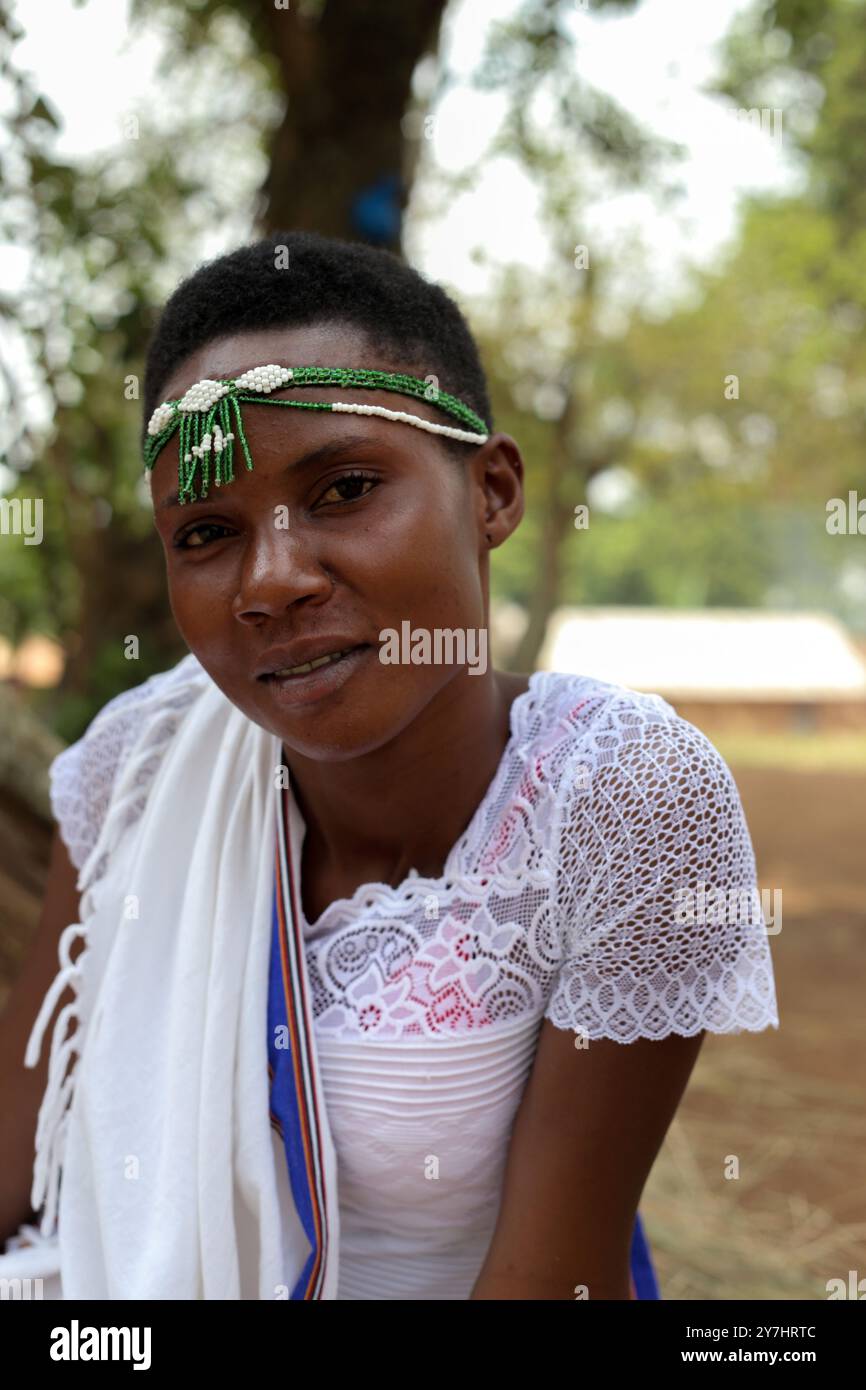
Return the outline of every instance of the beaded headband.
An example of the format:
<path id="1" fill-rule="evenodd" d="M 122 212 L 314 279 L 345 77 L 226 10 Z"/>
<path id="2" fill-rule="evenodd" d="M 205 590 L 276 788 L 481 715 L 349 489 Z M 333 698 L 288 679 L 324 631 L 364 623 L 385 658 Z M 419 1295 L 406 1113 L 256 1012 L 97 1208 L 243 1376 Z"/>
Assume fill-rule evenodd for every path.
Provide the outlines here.
<path id="1" fill-rule="evenodd" d="M 429 382 L 413 376 L 372 370 L 317 367 L 289 368 L 271 364 L 252 368 L 236 378 L 218 380 L 204 379 L 192 385 L 180 399 L 159 404 L 149 420 L 143 454 L 146 470 L 153 470 L 158 454 L 179 428 L 179 503 L 195 500 L 194 485 L 196 468 L 201 464 L 202 498 L 207 496 L 211 457 L 214 462 L 214 483 L 218 488 L 234 480 L 232 414 L 248 471 L 254 467 L 244 432 L 240 404 L 249 402 L 305 409 L 379 416 L 469 443 L 482 444 L 489 438 L 484 421 L 464 403 Z M 389 390 L 426 400 L 471 429 L 435 423 L 410 413 L 367 404 L 269 399 L 269 392 L 290 387 L 316 385 Z"/>

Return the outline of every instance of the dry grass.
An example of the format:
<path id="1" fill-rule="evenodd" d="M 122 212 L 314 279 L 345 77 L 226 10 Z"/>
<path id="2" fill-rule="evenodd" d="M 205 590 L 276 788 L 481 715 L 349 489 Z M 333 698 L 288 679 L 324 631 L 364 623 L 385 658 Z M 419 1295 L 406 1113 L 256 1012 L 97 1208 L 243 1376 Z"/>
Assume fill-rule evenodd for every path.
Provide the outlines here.
<path id="1" fill-rule="evenodd" d="M 833 734 L 803 734 L 785 733 L 763 734 L 728 734 L 710 735 L 711 740 L 728 763 L 751 768 L 779 768 L 803 772 L 826 771 L 862 773 L 866 770 L 866 734 L 841 732 Z"/>
<path id="2" fill-rule="evenodd" d="M 664 1298 L 706 1300 L 827 1299 L 827 1279 L 847 1276 L 850 1268 L 864 1270 L 863 1253 L 866 1223 L 841 1220 L 832 1208 L 842 1172 L 857 1183 L 866 1136 L 866 1123 L 859 1086 L 796 1077 L 736 1038 L 708 1038 L 686 1095 L 647 1184 L 640 1206 Z M 740 1177 L 725 1179 L 725 1158 L 732 1153 L 740 1158 Z"/>

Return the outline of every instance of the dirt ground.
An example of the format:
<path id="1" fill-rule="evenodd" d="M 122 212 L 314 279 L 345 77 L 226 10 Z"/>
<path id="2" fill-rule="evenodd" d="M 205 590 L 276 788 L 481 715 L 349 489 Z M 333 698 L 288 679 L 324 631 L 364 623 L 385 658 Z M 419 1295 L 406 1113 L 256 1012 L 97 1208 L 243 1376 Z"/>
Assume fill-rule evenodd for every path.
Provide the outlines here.
<path id="1" fill-rule="evenodd" d="M 782 930 L 770 938 L 779 1007 L 780 1030 L 707 1037 L 681 1107 L 645 1190 L 641 1208 L 665 1299 L 826 1299 L 828 1279 L 866 1276 L 866 1183 L 863 1176 L 866 1113 L 863 1053 L 864 971 L 866 961 L 866 777 L 862 774 L 734 768 L 756 852 L 760 888 L 782 889 Z M 739 1158 L 739 1178 L 725 1177 L 725 1164 L 731 1154 Z"/>

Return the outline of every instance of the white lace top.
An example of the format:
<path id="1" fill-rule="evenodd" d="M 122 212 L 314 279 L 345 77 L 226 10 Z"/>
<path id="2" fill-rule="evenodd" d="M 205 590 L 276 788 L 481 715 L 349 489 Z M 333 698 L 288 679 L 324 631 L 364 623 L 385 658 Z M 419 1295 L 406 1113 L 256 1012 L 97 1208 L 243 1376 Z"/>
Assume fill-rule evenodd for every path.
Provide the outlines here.
<path id="1" fill-rule="evenodd" d="M 772 964 L 758 897 L 753 852 L 738 793 L 728 767 L 708 739 L 661 698 L 578 675 L 537 671 L 511 708 L 510 737 L 496 774 L 437 880 L 412 874 L 398 887 L 371 883 L 330 904 L 314 923 L 304 922 L 323 1085 L 338 1158 L 341 1218 L 340 1298 L 467 1299 L 494 1229 L 510 1129 L 531 1066 L 541 1021 L 618 1041 L 779 1027 Z M 137 731 L 141 700 L 158 692 L 180 717 L 203 673 L 193 655 L 108 703 L 77 742 L 51 765 L 52 806 L 72 860 L 79 868 L 95 844 L 117 770 Z M 150 777 L 129 816 L 141 815 Z"/>

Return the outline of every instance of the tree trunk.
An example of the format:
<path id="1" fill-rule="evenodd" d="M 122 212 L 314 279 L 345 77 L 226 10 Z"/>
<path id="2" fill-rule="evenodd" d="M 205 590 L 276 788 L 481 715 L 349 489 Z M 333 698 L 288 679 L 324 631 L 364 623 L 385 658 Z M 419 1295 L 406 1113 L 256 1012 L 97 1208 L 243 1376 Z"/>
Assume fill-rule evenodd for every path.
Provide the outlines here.
<path id="1" fill-rule="evenodd" d="M 557 426 L 551 458 L 547 469 L 541 543 L 539 549 L 538 579 L 530 600 L 528 625 L 509 663 L 515 671 L 528 672 L 535 670 L 550 616 L 559 603 L 562 569 L 561 549 L 567 535 L 572 534 L 575 500 L 583 500 L 582 491 L 584 484 L 583 471 L 578 463 L 573 463 L 575 422 L 578 414 L 576 391 L 573 385 L 568 394 L 565 407 Z M 563 501 L 563 477 L 567 478 L 572 496 Z"/>
<path id="2" fill-rule="evenodd" d="M 278 9 L 271 0 L 262 0 L 262 16 L 287 97 L 286 113 L 272 140 L 269 171 L 263 190 L 266 202 L 260 219 L 264 233 L 292 228 L 367 242 L 401 252 L 402 215 L 411 189 L 411 163 L 401 122 L 410 103 L 412 75 L 421 56 L 435 50 L 446 0 L 379 0 L 374 4 L 359 4 L 354 0 L 327 0 L 318 19 L 305 19 L 296 7 Z"/>

